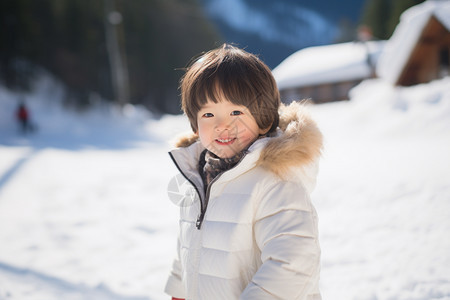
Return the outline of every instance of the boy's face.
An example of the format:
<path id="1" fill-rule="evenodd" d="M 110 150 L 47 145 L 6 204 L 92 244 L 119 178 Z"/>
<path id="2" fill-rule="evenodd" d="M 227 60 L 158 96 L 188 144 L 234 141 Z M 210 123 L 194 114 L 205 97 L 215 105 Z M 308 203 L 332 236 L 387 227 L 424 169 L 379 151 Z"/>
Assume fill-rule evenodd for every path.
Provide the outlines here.
<path id="1" fill-rule="evenodd" d="M 221 158 L 229 158 L 246 148 L 262 134 L 266 132 L 260 129 L 250 111 L 244 106 L 234 104 L 224 99 L 223 101 L 216 103 L 209 101 L 203 106 L 197 114 L 198 135 L 203 146 L 211 152 Z"/>

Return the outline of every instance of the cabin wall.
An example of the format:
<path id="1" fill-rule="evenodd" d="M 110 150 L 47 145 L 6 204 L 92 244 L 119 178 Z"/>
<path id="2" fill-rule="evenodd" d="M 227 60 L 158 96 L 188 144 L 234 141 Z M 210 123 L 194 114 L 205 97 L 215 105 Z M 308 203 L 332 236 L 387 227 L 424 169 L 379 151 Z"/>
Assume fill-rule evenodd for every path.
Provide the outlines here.
<path id="1" fill-rule="evenodd" d="M 309 99 L 315 103 L 324 103 L 336 101 L 347 100 L 349 99 L 348 94 L 351 88 L 352 88 L 361 82 L 363 80 L 354 80 L 352 81 L 348 81 L 315 85 L 280 90 L 281 98 L 283 102 L 288 103 L 305 99 Z"/>
<path id="2" fill-rule="evenodd" d="M 421 35 L 408 60 L 397 82 L 397 85 L 408 86 L 429 82 L 449 75 L 450 71 L 449 67 L 450 55 L 450 33 L 435 17 L 431 17 L 429 21 L 422 31 Z"/>

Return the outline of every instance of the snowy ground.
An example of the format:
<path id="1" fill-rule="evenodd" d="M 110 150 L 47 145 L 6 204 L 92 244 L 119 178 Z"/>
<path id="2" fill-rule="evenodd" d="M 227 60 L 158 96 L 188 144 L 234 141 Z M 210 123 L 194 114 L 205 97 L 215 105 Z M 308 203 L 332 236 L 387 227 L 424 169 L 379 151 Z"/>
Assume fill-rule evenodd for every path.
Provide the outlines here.
<path id="1" fill-rule="evenodd" d="M 177 207 L 168 200 L 166 188 L 170 178 L 177 173 L 168 158 L 169 142 L 178 132 L 190 129 L 183 117 L 167 116 L 157 121 L 138 109 L 129 108 L 123 116 L 107 107 L 79 115 L 48 106 L 52 97 L 58 98 L 57 90 L 47 83 L 27 99 L 40 130 L 36 134 L 24 137 L 18 133 L 12 118 L 17 96 L 0 88 L 0 299 L 135 299 L 160 300 L 169 298 L 162 292 L 175 248 Z M 450 96 L 450 78 L 412 88 L 394 89 L 379 81 L 368 81 L 353 90 L 352 101 L 315 106 L 311 110 L 325 135 L 326 143 L 317 188 L 312 197 L 319 214 L 322 251 L 322 273 L 321 286 L 324 299 L 360 300 L 405 299 L 450 299 Z"/>

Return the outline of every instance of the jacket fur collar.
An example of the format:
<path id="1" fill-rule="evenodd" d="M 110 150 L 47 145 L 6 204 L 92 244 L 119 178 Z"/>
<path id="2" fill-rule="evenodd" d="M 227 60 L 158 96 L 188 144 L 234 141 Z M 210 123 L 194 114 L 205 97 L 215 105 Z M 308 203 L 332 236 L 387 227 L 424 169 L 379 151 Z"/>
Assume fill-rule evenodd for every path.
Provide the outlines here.
<path id="1" fill-rule="evenodd" d="M 277 134 L 270 138 L 262 150 L 256 165 L 268 170 L 282 178 L 289 174 L 290 169 L 294 167 L 301 168 L 314 164 L 320 157 L 323 144 L 322 135 L 316 124 L 311 118 L 306 110 L 305 105 L 297 102 L 292 102 L 289 106 L 282 105 L 279 110 L 280 117 L 279 128 Z M 198 141 L 198 136 L 195 134 L 189 134 L 180 138 L 175 145 L 177 147 L 187 147 Z"/>

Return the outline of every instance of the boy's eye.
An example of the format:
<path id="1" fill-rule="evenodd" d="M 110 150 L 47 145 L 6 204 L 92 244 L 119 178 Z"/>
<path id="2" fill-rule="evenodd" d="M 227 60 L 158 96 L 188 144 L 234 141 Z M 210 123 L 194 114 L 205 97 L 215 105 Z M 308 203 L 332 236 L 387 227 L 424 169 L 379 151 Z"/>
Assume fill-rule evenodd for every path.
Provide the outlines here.
<path id="1" fill-rule="evenodd" d="M 215 116 L 211 113 L 205 113 L 201 116 L 208 118 Z"/>
<path id="2" fill-rule="evenodd" d="M 244 114 L 240 111 L 239 111 L 235 110 L 237 111 L 232 111 L 231 114 L 232 115 L 234 116 Z"/>

